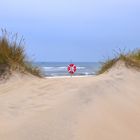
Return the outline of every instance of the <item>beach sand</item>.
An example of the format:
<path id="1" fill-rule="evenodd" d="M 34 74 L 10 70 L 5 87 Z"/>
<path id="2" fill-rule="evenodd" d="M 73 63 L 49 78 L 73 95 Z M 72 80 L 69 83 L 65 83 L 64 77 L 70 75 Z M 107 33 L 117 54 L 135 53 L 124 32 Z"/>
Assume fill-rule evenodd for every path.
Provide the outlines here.
<path id="1" fill-rule="evenodd" d="M 140 72 L 130 68 L 126 68 L 123 63 L 117 63 L 110 71 L 101 75 L 97 76 L 86 77 L 54 78 L 39 79 L 32 76 L 23 76 L 16 74 L 9 80 L 5 83 L 0 84 L 0 140 L 140 140 Z"/>

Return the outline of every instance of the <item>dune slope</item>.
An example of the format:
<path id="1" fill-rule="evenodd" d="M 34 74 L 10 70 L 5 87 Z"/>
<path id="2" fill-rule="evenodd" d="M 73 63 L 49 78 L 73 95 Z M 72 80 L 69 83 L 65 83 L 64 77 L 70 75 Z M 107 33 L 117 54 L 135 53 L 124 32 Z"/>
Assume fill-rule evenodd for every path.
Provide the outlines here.
<path id="1" fill-rule="evenodd" d="M 50 79 L 40 79 L 33 77 L 26 77 L 16 76 L 12 78 L 6 83 L 0 85 L 0 139 L 5 140 L 133 140 L 139 140 L 140 138 L 140 72 L 135 70 L 126 68 L 123 63 L 119 63 L 112 68 L 109 72 L 99 76 L 91 77 L 62 78 Z"/>

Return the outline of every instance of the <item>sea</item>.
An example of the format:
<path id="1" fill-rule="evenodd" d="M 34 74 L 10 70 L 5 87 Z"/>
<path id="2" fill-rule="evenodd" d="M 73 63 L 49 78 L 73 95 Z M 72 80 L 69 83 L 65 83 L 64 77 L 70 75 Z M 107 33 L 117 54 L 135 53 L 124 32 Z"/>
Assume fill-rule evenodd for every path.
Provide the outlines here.
<path id="1" fill-rule="evenodd" d="M 68 62 L 36 62 L 35 65 L 40 67 L 43 71 L 45 76 L 48 77 L 53 77 L 64 76 L 68 76 L 70 75 L 68 71 L 67 72 L 67 68 L 70 63 Z M 75 64 L 77 68 L 77 69 L 73 76 L 86 76 L 95 75 L 96 73 L 99 69 L 101 65 L 101 63 L 99 62 L 73 62 L 73 64 Z"/>

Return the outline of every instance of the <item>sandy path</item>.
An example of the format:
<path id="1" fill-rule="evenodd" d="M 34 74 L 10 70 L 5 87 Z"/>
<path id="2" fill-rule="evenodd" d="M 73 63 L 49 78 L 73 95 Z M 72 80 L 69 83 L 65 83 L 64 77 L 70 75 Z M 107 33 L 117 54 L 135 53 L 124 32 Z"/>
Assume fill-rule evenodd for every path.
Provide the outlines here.
<path id="1" fill-rule="evenodd" d="M 69 78 L 45 79 L 41 80 L 33 78 L 24 78 L 10 81 L 6 84 L 0 85 L 0 139 L 3 140 L 94 140 L 140 140 L 140 84 L 140 73 L 123 67 L 124 68 L 116 68 L 108 73 L 100 76 L 94 77 Z"/>

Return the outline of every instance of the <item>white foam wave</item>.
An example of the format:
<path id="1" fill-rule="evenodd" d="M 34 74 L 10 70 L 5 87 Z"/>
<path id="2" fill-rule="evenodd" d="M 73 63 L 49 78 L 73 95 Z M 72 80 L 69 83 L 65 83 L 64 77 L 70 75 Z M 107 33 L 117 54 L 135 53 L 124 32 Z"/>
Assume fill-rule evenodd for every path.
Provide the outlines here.
<path id="1" fill-rule="evenodd" d="M 64 67 L 41 67 L 46 71 L 56 71 L 67 70 L 67 67 L 63 66 Z M 77 70 L 85 69 L 85 67 L 77 67 Z"/>

